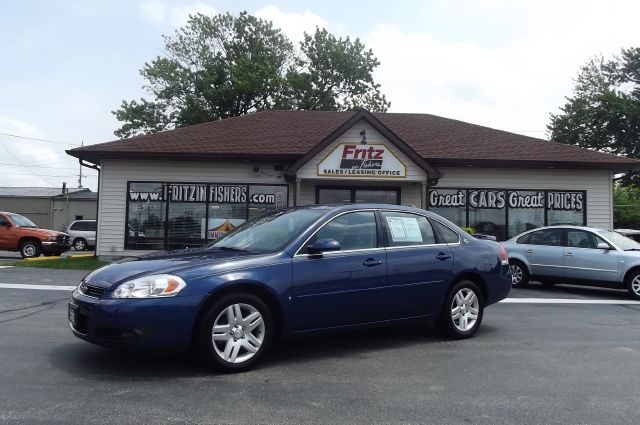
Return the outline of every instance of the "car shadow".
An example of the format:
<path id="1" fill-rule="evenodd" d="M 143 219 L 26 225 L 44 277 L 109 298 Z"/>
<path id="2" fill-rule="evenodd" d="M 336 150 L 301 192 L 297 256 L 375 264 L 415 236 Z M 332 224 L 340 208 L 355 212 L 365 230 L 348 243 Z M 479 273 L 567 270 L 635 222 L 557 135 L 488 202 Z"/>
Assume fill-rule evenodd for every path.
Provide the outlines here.
<path id="1" fill-rule="evenodd" d="M 49 353 L 49 360 L 52 366 L 69 374 L 88 379 L 112 381 L 127 380 L 132 381 L 153 378 L 189 378 L 213 376 L 218 374 L 204 365 L 193 351 L 175 352 L 122 351 L 107 349 L 79 341 L 58 346 Z M 357 330 L 316 336 L 302 337 L 276 342 L 261 362 L 257 364 L 255 370 L 277 368 L 286 365 L 317 362 L 324 359 L 346 357 L 356 359 L 369 357 L 372 353 L 384 350 L 395 350 L 413 346 L 437 344 L 450 341 L 441 337 L 431 322 L 390 326 L 364 330 Z M 496 331 L 493 327 L 483 324 L 476 334 L 478 338 Z"/>

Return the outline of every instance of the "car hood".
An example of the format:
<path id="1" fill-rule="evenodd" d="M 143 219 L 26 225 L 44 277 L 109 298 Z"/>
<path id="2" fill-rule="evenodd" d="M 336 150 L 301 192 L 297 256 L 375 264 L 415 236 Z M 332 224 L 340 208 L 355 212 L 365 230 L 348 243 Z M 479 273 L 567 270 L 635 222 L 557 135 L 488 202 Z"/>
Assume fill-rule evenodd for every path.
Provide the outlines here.
<path id="1" fill-rule="evenodd" d="M 19 227 L 22 236 L 32 236 L 40 238 L 46 238 L 52 236 L 66 236 L 66 233 L 46 229 L 23 227 Z"/>
<path id="2" fill-rule="evenodd" d="M 201 249 L 164 252 L 129 258 L 115 262 L 89 273 L 83 280 L 90 284 L 108 289 L 116 286 L 125 281 L 144 276 L 156 274 L 176 274 L 182 276 L 195 269 L 207 268 L 222 263 L 229 263 L 229 267 L 225 267 L 225 269 L 233 268 L 236 262 L 253 257 L 265 255 L 245 252 Z"/>

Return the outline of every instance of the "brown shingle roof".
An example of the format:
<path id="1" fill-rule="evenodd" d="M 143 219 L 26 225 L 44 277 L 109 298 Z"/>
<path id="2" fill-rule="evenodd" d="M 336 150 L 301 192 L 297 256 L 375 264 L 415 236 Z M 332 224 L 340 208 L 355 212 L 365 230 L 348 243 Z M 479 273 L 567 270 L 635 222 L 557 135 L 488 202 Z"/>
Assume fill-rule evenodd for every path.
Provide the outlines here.
<path id="1" fill-rule="evenodd" d="M 67 150 L 70 155 L 95 162 L 107 158 L 151 158 L 160 157 L 183 158 L 212 158 L 229 157 L 297 159 L 319 144 L 338 127 L 353 116 L 356 112 L 287 111 L 267 111 L 249 115 L 190 126 L 168 131 Z M 373 113 L 375 117 L 427 161 L 433 164 L 471 163 L 493 165 L 574 166 L 617 169 L 640 168 L 640 161 L 557 143 L 427 114 L 399 113 Z"/>

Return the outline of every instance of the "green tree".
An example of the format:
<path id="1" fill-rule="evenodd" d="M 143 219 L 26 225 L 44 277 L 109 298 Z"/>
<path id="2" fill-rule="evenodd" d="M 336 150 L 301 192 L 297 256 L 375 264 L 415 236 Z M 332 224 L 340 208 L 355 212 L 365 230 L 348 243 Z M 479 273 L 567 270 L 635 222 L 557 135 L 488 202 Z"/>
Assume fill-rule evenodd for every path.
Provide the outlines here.
<path id="1" fill-rule="evenodd" d="M 573 97 L 567 97 L 567 103 L 561 108 L 561 113 L 552 116 L 548 129 L 552 140 L 563 143 L 570 144 L 636 159 L 640 158 L 640 48 L 622 49 L 621 55 L 608 60 L 601 57 L 592 59 L 581 68 L 575 84 Z M 631 173 L 621 179 L 625 186 L 638 178 L 638 173 Z"/>
<path id="2" fill-rule="evenodd" d="M 124 124 L 114 133 L 123 138 L 270 109 L 346 110 L 362 107 L 375 111 L 385 111 L 390 106 L 371 75 L 379 62 L 359 40 L 337 39 L 325 30 L 316 29 L 314 36 L 306 34 L 298 55 L 284 34 L 270 23 L 243 12 L 236 16 L 228 13 L 211 17 L 200 14 L 191 16 L 187 24 L 175 32 L 174 36 L 164 36 L 166 54 L 144 65 L 140 72 L 147 83 L 142 87 L 153 96 L 153 100 L 123 101 L 119 109 L 111 112 Z"/>
<path id="3" fill-rule="evenodd" d="M 374 55 L 371 49 L 366 50 L 364 45 L 357 39 L 352 42 L 349 37 L 345 39 L 337 38 L 323 29 L 316 28 L 314 35 L 305 34 L 304 41 L 300 43 L 302 56 L 297 60 L 297 69 L 291 69 L 287 75 L 290 86 L 291 100 L 298 109 L 315 110 L 351 110 L 362 107 L 375 111 L 386 111 L 390 105 L 380 90 L 380 85 L 373 80 L 373 71 L 380 63 Z"/>
<path id="4" fill-rule="evenodd" d="M 614 228 L 625 228 L 640 229 L 640 188 L 634 185 L 624 186 L 617 184 L 614 187 L 613 198 Z"/>

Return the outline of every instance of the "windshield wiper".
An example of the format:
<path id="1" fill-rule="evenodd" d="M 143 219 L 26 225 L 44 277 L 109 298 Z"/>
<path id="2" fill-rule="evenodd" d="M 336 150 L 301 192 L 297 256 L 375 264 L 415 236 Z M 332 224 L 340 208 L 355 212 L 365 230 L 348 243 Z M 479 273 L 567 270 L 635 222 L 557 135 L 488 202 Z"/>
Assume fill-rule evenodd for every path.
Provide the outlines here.
<path id="1" fill-rule="evenodd" d="M 214 246 L 213 249 L 217 249 L 221 250 L 239 252 L 251 252 L 247 249 L 234 247 L 229 247 L 225 246 L 219 247 Z"/>

